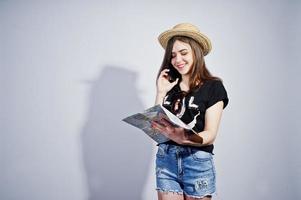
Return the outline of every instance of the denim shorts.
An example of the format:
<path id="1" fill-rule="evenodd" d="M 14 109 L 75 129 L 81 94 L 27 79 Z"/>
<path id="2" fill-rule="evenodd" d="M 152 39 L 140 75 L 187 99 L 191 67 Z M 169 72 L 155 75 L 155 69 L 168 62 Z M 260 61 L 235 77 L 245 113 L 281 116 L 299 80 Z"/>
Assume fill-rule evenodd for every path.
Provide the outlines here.
<path id="1" fill-rule="evenodd" d="M 180 194 L 184 194 L 190 197 L 198 198 L 202 198 L 209 195 L 211 196 L 216 193 L 216 174 L 212 154 L 198 149 L 194 147 L 180 146 L 169 144 L 159 144 L 158 149 L 156 155 L 156 190 L 162 192 L 171 192 Z"/>

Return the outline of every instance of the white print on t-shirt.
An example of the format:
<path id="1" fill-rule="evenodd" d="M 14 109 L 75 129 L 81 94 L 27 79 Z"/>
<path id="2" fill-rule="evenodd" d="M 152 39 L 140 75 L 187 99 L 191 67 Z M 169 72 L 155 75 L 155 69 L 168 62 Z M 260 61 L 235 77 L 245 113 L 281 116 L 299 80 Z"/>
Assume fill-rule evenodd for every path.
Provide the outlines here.
<path id="1" fill-rule="evenodd" d="M 171 102 L 166 100 L 167 99 L 169 95 L 166 95 L 164 99 L 163 100 L 164 104 L 169 105 L 170 105 Z"/>
<path id="2" fill-rule="evenodd" d="M 189 108 L 197 108 L 199 107 L 195 104 L 193 104 L 194 99 L 194 95 L 193 97 L 192 95 L 189 101 Z"/>
<path id="3" fill-rule="evenodd" d="M 180 113 L 177 114 L 177 117 L 181 118 L 185 112 L 186 109 L 185 104 L 185 96 L 182 100 L 182 104 L 181 108 Z"/>
<path id="4" fill-rule="evenodd" d="M 185 103 L 185 96 L 182 100 L 182 105 L 179 113 L 175 115 L 179 118 L 181 118 L 184 114 L 186 110 Z M 197 122 L 197 118 L 200 114 L 200 111 L 198 111 L 198 113 L 194 116 L 192 121 L 187 124 L 191 129 L 194 128 Z M 191 96 L 189 100 L 188 107 L 188 109 L 198 109 L 198 105 L 193 103 L 194 101 L 194 96 Z M 167 95 L 163 100 L 163 104 L 168 105 L 172 104 L 171 103 L 170 101 L 167 101 L 167 99 L 169 95 Z"/>
<path id="5" fill-rule="evenodd" d="M 187 123 L 187 125 L 192 128 L 195 127 L 197 120 L 196 119 L 200 114 L 200 112 L 198 112 L 198 114 L 194 116 L 193 122 L 192 120 L 188 125 Z"/>
<path id="6" fill-rule="evenodd" d="M 198 114 L 195 115 L 193 120 L 188 124 L 187 125 L 192 128 L 196 125 L 197 121 L 196 118 L 200 115 L 200 111 L 199 110 Z M 194 104 L 193 105 L 194 97 L 195 96 L 191 96 L 191 98 L 190 98 L 188 107 L 191 108 L 197 109 L 198 107 L 198 105 Z"/>

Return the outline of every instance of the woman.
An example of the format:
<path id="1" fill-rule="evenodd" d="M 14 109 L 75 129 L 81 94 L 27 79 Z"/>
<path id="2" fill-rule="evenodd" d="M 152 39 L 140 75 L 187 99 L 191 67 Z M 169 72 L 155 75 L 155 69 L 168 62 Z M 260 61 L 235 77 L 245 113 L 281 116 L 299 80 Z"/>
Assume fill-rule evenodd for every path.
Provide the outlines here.
<path id="1" fill-rule="evenodd" d="M 227 93 L 220 78 L 212 76 L 205 64 L 204 57 L 210 52 L 211 48 L 210 40 L 193 25 L 188 23 L 181 23 L 171 29 L 164 32 L 158 38 L 160 43 L 165 50 L 164 59 L 158 74 L 157 81 L 157 92 L 155 104 L 161 104 L 173 113 L 192 129 L 190 130 L 173 126 L 163 118 L 152 122 L 153 128 L 159 131 L 171 140 L 164 143 L 158 144 L 158 150 L 156 156 L 156 177 L 158 196 L 158 200 L 174 200 L 211 199 L 212 195 L 216 193 L 216 182 L 215 169 L 213 159 L 213 144 L 217 134 L 223 110 L 228 105 L 228 101 Z"/>

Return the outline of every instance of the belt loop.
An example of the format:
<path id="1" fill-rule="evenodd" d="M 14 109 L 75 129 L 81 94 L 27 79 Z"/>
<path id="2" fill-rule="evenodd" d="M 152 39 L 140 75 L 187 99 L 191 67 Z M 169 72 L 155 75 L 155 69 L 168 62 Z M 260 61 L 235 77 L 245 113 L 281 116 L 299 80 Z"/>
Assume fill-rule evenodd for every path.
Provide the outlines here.
<path id="1" fill-rule="evenodd" d="M 189 153 L 191 156 L 192 152 L 191 147 L 187 147 Z"/>
<path id="2" fill-rule="evenodd" d="M 169 149 L 170 145 L 171 144 L 166 144 L 165 149 L 166 154 L 168 154 Z"/>

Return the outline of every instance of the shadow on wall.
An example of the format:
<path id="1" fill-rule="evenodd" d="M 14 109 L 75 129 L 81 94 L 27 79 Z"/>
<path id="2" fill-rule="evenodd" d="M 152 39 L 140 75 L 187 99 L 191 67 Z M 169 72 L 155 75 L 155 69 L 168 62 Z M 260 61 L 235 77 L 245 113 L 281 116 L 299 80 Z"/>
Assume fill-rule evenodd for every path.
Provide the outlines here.
<path id="1" fill-rule="evenodd" d="M 146 183 L 152 154 L 152 145 L 150 139 L 136 128 L 132 127 L 121 120 L 127 116 L 143 110 L 144 109 L 141 101 L 138 97 L 138 92 L 135 83 L 138 74 L 122 68 L 108 66 L 104 68 L 99 77 L 93 84 L 90 96 L 89 108 L 86 122 L 83 128 L 81 136 L 82 136 L 83 159 L 87 179 L 89 194 L 89 200 L 114 200 L 118 199 L 133 200 L 138 200 L 142 199 L 142 191 Z"/>

